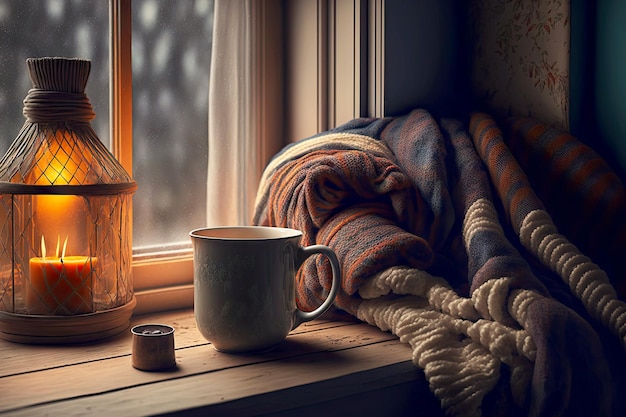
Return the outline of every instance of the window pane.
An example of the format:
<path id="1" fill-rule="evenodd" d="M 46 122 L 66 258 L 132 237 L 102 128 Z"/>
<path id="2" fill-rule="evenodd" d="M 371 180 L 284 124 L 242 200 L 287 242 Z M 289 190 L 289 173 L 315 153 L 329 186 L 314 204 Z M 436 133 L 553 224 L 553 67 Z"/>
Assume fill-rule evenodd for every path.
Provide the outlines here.
<path id="1" fill-rule="evenodd" d="M 188 232 L 195 227 L 201 227 L 205 222 L 206 208 L 206 183 L 208 156 L 208 90 L 213 20 L 213 0 L 179 0 L 175 1 L 133 0 L 132 5 L 133 125 L 133 175 L 139 187 L 134 197 L 134 224 L 133 241 L 136 249 L 166 247 L 176 243 L 189 244 Z"/>
<path id="2" fill-rule="evenodd" d="M 0 155 L 4 155 L 10 144 L 16 137 L 25 120 L 22 114 L 23 101 L 32 85 L 28 76 L 26 65 L 26 58 L 54 56 L 86 58 L 92 61 L 92 68 L 86 91 L 97 116 L 92 125 L 102 142 L 109 147 L 109 71 L 108 0 L 85 0 L 81 1 L 61 0 L 0 0 Z"/>

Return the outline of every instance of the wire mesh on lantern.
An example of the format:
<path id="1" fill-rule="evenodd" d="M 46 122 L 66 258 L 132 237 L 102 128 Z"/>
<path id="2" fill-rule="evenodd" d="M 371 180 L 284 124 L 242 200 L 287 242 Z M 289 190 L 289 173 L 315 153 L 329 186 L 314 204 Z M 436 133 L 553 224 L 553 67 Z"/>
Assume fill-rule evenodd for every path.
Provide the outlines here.
<path id="1" fill-rule="evenodd" d="M 55 343 L 90 341 L 115 334 L 127 328 L 135 304 L 131 271 L 132 245 L 129 219 L 132 195 L 137 185 L 98 138 L 90 124 L 96 114 L 84 92 L 91 67 L 89 60 L 61 58 L 37 58 L 26 60 L 33 86 L 24 101 L 25 124 L 0 162 L 0 232 L 0 337 L 8 340 L 31 343 Z"/>

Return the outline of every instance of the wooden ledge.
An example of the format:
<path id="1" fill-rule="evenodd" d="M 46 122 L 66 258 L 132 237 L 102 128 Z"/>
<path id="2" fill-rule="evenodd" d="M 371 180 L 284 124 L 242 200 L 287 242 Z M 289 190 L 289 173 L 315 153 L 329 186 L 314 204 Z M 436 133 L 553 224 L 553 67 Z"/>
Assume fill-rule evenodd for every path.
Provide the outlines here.
<path id="1" fill-rule="evenodd" d="M 192 310 L 186 310 L 134 317 L 131 324 L 161 323 L 174 326 L 177 368 L 166 372 L 144 372 L 131 367 L 131 331 L 99 343 L 75 345 L 49 346 L 22 345 L 0 340 L 0 416 L 77 415 L 135 416 L 156 415 L 231 415 L 242 416 L 265 415 L 283 416 L 294 415 L 342 415 L 341 409 L 355 415 L 415 415 L 416 407 L 427 415 L 439 415 L 437 402 L 429 391 L 422 372 L 411 363 L 411 349 L 392 335 L 368 325 L 351 320 L 324 319 L 303 324 L 289 335 L 286 341 L 270 352 L 253 355 L 231 355 L 215 351 L 196 329 Z"/>

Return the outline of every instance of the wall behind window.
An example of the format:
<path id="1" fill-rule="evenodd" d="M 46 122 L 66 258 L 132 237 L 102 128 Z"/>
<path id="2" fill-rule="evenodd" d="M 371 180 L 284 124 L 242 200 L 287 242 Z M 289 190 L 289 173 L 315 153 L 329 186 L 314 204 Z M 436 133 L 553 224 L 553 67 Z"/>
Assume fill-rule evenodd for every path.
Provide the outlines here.
<path id="1" fill-rule="evenodd" d="M 594 86 L 597 93 L 596 109 L 598 120 L 598 133 L 607 149 L 607 153 L 614 156 L 622 174 L 626 173 L 626 76 L 626 26 L 624 22 L 626 18 L 626 3 L 622 1 L 614 1 L 605 0 L 597 2 L 596 26 L 597 30 L 596 46 L 596 74 Z"/>
<path id="2" fill-rule="evenodd" d="M 399 0 L 387 0 L 385 4 L 385 25 L 388 29 L 385 36 L 384 116 L 395 116 L 405 114 L 417 107 L 423 107 L 436 114 L 449 116 L 466 110 L 469 87 L 469 72 L 466 66 L 464 50 L 465 22 L 466 5 L 455 0 L 425 0 L 408 2 Z"/>
<path id="3" fill-rule="evenodd" d="M 472 0 L 470 6 L 468 18 L 471 23 L 472 55 L 472 91 L 482 109 L 501 117 L 512 115 L 531 116 L 548 124 L 565 129 L 569 128 L 569 62 L 570 18 L 569 1 L 547 0 L 539 2 L 531 0 L 514 1 L 508 0 Z"/>
<path id="4" fill-rule="evenodd" d="M 626 109 L 624 102 L 626 95 L 626 55 L 623 50 L 626 39 L 626 27 L 623 22 L 626 18 L 626 2 L 615 0 L 602 0 L 595 2 L 580 0 L 571 0 L 572 15 L 571 80 L 571 108 L 572 132 L 593 146 L 624 179 L 626 172 Z"/>

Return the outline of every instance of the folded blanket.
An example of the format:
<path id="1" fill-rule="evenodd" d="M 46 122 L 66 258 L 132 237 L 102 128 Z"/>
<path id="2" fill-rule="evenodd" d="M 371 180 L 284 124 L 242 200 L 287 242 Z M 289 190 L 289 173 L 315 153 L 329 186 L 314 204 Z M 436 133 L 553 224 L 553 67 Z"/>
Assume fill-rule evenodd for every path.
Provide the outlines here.
<path id="1" fill-rule="evenodd" d="M 334 249 L 342 265 L 343 280 L 336 306 L 373 325 L 392 332 L 412 347 L 414 363 L 423 369 L 432 390 L 448 415 L 566 415 L 597 416 L 626 411 L 622 396 L 614 394 L 623 388 L 626 371 L 626 306 L 614 289 L 623 284 L 624 275 L 609 276 L 557 230 L 557 224 L 584 242 L 598 242 L 596 228 L 565 227 L 551 218 L 542 200 L 554 190 L 540 181 L 548 175 L 557 187 L 582 181 L 572 173 L 591 154 L 589 168 L 600 172 L 586 188 L 588 195 L 576 196 L 583 203 L 594 200 L 582 213 L 624 213 L 623 185 L 594 154 L 582 151 L 557 164 L 558 171 L 548 173 L 529 169 L 537 163 L 531 156 L 547 153 L 556 159 L 563 148 L 583 148 L 571 135 L 563 141 L 536 140 L 540 127 L 527 119 L 509 120 L 506 124 L 510 147 L 496 122 L 486 114 L 475 114 L 468 125 L 453 119 L 438 120 L 425 110 L 415 110 L 405 117 L 357 120 L 287 146 L 268 164 L 260 184 L 253 223 L 302 229 L 304 245 L 323 243 Z M 299 308 L 314 309 L 328 293 L 331 280 L 330 266 L 323 257 L 309 258 L 296 276 Z M 598 256 L 624 242 L 624 216 L 617 230 L 602 222 L 612 239 L 601 248 L 591 245 Z M 520 166 L 511 150 L 527 155 Z M 538 178 L 543 186 L 530 182 L 527 172 Z M 616 261 L 605 263 L 615 270 L 624 267 Z M 527 141 L 537 149 L 523 146 Z"/>
<path id="2" fill-rule="evenodd" d="M 621 259 L 626 250 L 626 194 L 622 180 L 610 168 L 594 150 L 568 133 L 548 126 L 526 117 L 515 117 L 503 121 L 502 128 L 504 132 L 503 138 L 522 169 L 528 175 L 528 184 L 536 193 L 535 205 L 544 204 L 546 209 L 552 216 L 555 226 L 584 253 L 597 263 L 606 271 L 622 300 L 626 300 L 626 263 Z M 520 224 L 521 219 L 514 219 L 514 224 Z"/>

